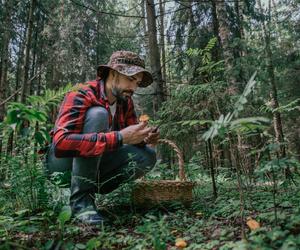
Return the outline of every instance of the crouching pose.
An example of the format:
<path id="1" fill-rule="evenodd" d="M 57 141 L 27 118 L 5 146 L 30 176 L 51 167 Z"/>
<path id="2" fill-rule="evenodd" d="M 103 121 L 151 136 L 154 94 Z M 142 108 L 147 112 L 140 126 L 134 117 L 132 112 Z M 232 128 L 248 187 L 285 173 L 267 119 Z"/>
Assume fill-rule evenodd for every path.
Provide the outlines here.
<path id="1" fill-rule="evenodd" d="M 122 183 L 142 176 L 153 167 L 156 161 L 155 151 L 146 144 L 156 144 L 159 138 L 159 132 L 153 132 L 152 128 L 145 122 L 138 123 L 131 97 L 138 87 L 145 87 L 151 84 L 153 80 L 151 73 L 146 70 L 144 62 L 139 56 L 132 52 L 124 51 L 118 51 L 113 53 L 108 64 L 99 66 L 97 72 L 97 79 L 89 82 L 77 90 L 67 94 L 62 104 L 54 127 L 52 144 L 47 154 L 46 166 L 49 173 L 71 171 L 71 189 L 70 204 L 73 216 L 82 222 L 90 224 L 99 224 L 105 219 L 95 208 L 95 193 L 105 194 L 114 190 Z"/>

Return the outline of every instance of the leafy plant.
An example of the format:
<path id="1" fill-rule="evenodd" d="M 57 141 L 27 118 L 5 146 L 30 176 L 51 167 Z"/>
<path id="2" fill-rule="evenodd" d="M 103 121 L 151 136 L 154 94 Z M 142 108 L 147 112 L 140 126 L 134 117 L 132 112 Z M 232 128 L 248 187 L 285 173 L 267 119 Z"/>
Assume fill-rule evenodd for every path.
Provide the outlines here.
<path id="1" fill-rule="evenodd" d="M 224 136 L 231 132 L 241 132 L 254 131 L 258 129 L 266 128 L 265 124 L 269 125 L 269 119 L 262 117 L 254 117 L 244 118 L 233 120 L 233 118 L 237 118 L 240 112 L 244 110 L 244 105 L 248 102 L 247 97 L 250 94 L 256 83 L 254 79 L 256 75 L 256 71 L 251 77 L 246 86 L 243 93 L 238 99 L 234 105 L 234 109 L 233 112 L 230 112 L 225 115 L 221 114 L 218 120 L 211 122 L 211 126 L 208 131 L 203 134 L 202 138 L 206 140 L 212 139 L 217 136 L 224 138 Z"/>

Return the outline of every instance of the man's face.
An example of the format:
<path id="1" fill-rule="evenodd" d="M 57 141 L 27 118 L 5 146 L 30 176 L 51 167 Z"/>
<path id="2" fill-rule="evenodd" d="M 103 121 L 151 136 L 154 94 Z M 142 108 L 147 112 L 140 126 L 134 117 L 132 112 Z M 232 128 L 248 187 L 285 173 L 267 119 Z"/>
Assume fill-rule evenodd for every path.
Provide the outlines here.
<path id="1" fill-rule="evenodd" d="M 128 76 L 121 74 L 117 72 L 113 72 L 115 73 L 113 80 L 112 93 L 118 100 L 127 101 L 128 98 L 131 97 L 138 86 L 141 82 L 143 77 L 143 72 L 139 73 L 132 76 Z"/>

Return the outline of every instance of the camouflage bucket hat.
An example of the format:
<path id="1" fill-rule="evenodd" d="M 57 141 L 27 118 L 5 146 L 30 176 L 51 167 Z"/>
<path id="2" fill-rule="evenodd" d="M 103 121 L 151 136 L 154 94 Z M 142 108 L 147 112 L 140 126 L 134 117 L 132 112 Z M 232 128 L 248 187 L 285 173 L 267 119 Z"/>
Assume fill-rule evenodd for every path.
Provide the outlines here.
<path id="1" fill-rule="evenodd" d="M 111 56 L 109 61 L 107 65 L 99 65 L 97 69 L 97 76 L 101 77 L 104 76 L 108 69 L 112 69 L 118 72 L 127 76 L 132 76 L 136 74 L 142 72 L 143 74 L 144 72 L 142 81 L 139 87 L 146 87 L 150 85 L 153 81 L 153 78 L 151 73 L 145 69 L 145 64 L 144 60 L 140 58 L 137 54 L 129 51 L 115 51 Z"/>

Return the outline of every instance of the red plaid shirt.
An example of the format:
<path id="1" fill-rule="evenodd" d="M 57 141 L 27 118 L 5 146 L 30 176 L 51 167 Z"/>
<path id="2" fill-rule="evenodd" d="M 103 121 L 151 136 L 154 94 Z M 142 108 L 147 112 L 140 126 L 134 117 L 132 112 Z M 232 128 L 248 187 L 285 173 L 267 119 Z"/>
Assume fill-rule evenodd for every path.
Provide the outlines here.
<path id="1" fill-rule="evenodd" d="M 55 148 L 55 153 L 56 157 L 92 157 L 101 155 L 104 152 L 116 150 L 120 145 L 117 137 L 118 131 L 130 125 L 138 123 L 134 108 L 133 102 L 131 98 L 129 98 L 127 103 L 117 103 L 116 111 L 113 122 L 115 131 L 104 133 L 82 133 L 86 113 L 89 108 L 93 106 L 101 106 L 108 110 L 109 116 L 109 124 L 112 125 L 112 116 L 110 112 L 108 100 L 105 94 L 104 87 L 104 82 L 101 80 L 96 80 L 88 82 L 77 91 L 69 92 L 65 97 L 61 105 L 52 135 Z"/>

